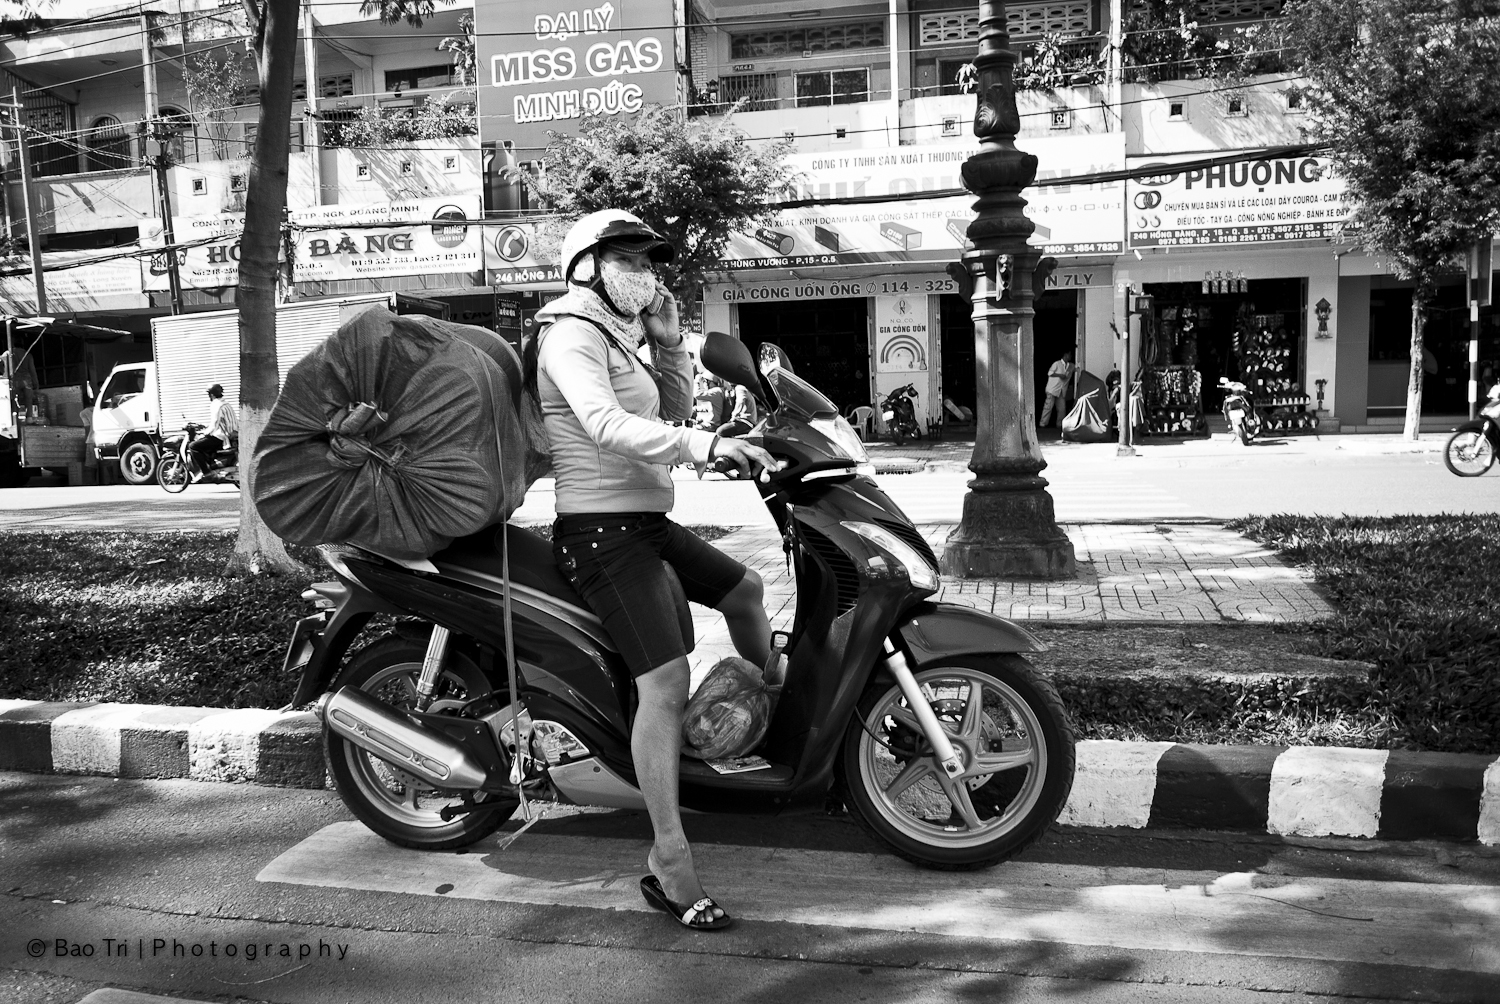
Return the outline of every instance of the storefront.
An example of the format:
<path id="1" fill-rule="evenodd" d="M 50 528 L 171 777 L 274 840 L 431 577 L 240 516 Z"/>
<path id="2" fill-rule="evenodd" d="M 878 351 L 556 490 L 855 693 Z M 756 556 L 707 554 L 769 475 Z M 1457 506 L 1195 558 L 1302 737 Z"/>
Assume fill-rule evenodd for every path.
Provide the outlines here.
<path id="1" fill-rule="evenodd" d="M 824 390 L 846 414 L 855 407 L 874 405 L 890 392 L 911 383 L 917 391 L 916 418 L 924 429 L 937 420 L 943 400 L 953 401 L 950 418 L 975 409 L 973 310 L 944 268 L 963 254 L 967 224 L 974 218 L 971 196 L 938 199 L 806 207 L 779 212 L 767 225 L 732 237 L 721 280 L 705 290 L 704 329 L 729 331 L 754 346 L 765 340 L 779 344 L 799 373 Z M 1028 191 L 1028 213 L 1037 224 L 1033 244 L 1062 263 L 1036 306 L 1036 360 L 1039 396 L 1048 365 L 1070 348 L 1085 354 L 1082 336 L 1091 305 L 1098 325 L 1107 325 L 1113 259 L 1123 248 L 1123 184 L 1116 182 L 1097 185 L 1057 185 Z M 863 196 L 896 195 L 959 188 L 961 163 L 974 152 L 969 142 L 796 156 L 792 160 L 807 199 L 833 191 Z M 1028 141 L 1027 149 L 1040 157 L 1039 180 L 1117 170 L 1125 165 L 1121 133 Z"/>

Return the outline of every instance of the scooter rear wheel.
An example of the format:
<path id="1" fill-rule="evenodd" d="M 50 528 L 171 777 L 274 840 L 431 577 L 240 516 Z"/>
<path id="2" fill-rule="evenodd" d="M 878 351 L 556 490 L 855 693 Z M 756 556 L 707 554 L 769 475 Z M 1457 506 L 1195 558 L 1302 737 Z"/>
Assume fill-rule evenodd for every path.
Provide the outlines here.
<path id="1" fill-rule="evenodd" d="M 417 849 L 442 850 L 468 846 L 495 831 L 509 818 L 518 803 L 515 799 L 484 792 L 470 792 L 476 803 L 500 802 L 495 809 L 469 813 L 444 822 L 439 813 L 444 807 L 461 805 L 463 792 L 437 789 L 325 729 L 324 738 L 327 763 L 337 791 L 348 809 L 375 833 L 396 844 Z M 339 675 L 330 690 L 353 685 L 399 710 L 415 708 L 416 688 L 425 653 L 425 643 L 398 635 L 387 635 L 361 650 Z M 461 703 L 490 689 L 478 667 L 456 652 L 448 655 L 430 711 Z"/>
<path id="2" fill-rule="evenodd" d="M 958 780 L 949 780 L 941 769 L 898 685 L 889 679 L 876 682 L 866 691 L 846 732 L 837 768 L 841 793 L 852 815 L 866 830 L 900 856 L 925 867 L 958 871 L 988 867 L 1014 856 L 1039 838 L 1061 813 L 1071 789 L 1075 759 L 1073 734 L 1057 691 L 1021 656 L 996 655 L 951 658 L 941 665 L 925 667 L 914 673 L 967 770 Z"/>

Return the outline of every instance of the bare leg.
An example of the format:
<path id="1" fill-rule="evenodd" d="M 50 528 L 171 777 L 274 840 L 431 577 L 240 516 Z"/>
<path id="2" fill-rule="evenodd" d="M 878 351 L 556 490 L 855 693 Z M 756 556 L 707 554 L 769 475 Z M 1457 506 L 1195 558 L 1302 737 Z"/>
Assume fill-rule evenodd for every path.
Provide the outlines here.
<path id="1" fill-rule="evenodd" d="M 687 657 L 680 657 L 653 669 L 636 679 L 639 701 L 631 738 L 631 747 L 638 783 L 647 805 L 655 836 L 647 867 L 659 879 L 668 898 L 687 907 L 705 895 L 697 875 L 690 848 L 681 823 L 679 796 L 679 764 L 683 710 L 687 699 L 690 671 Z M 709 910 L 712 919 L 723 915 L 723 910 Z"/>
<path id="2" fill-rule="evenodd" d="M 765 666 L 770 656 L 771 629 L 764 605 L 763 583 L 757 572 L 747 569 L 745 576 L 716 607 L 725 617 L 732 642 L 740 656 L 757 666 Z"/>

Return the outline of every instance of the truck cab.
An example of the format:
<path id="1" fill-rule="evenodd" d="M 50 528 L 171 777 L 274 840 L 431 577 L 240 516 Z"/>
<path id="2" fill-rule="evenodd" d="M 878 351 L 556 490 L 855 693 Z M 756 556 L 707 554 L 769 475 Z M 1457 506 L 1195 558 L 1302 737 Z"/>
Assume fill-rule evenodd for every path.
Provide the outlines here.
<path id="1" fill-rule="evenodd" d="M 130 484 L 146 484 L 153 478 L 159 454 L 158 416 L 155 411 L 159 400 L 155 362 L 136 362 L 117 365 L 112 370 L 96 398 L 93 416 L 93 435 L 95 456 L 101 463 L 117 461 L 124 479 Z"/>

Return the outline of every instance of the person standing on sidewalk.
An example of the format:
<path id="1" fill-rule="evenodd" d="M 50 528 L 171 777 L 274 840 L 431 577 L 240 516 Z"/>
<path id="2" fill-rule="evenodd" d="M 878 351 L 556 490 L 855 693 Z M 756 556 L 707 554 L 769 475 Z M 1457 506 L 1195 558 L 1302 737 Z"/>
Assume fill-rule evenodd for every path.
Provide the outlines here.
<path id="1" fill-rule="evenodd" d="M 1048 381 L 1045 388 L 1045 399 L 1038 428 L 1044 428 L 1051 424 L 1054 412 L 1059 426 L 1065 413 L 1060 400 L 1066 395 L 1074 368 L 1073 364 L 1074 352 L 1070 349 L 1060 358 L 1052 364 L 1048 371 Z"/>

